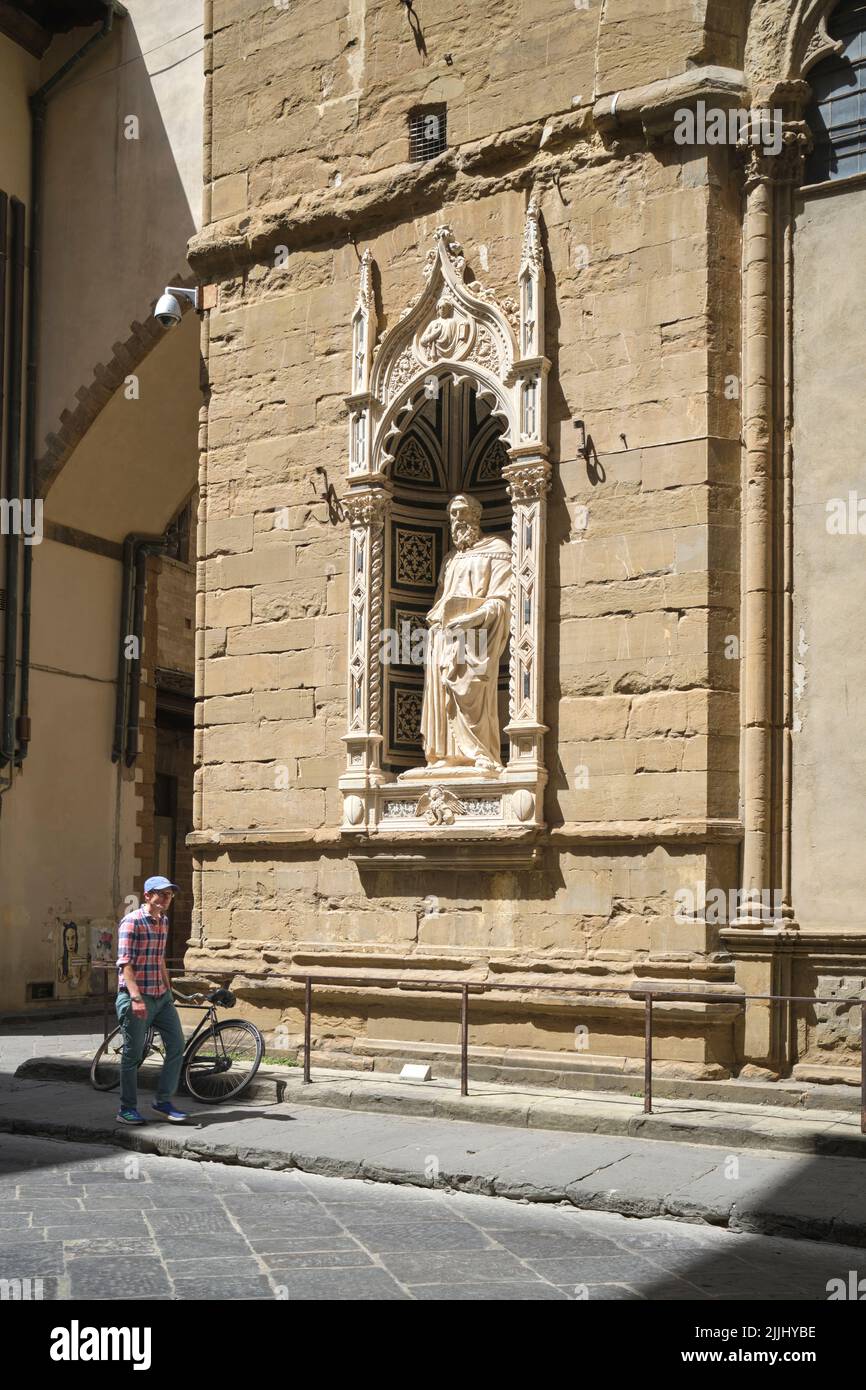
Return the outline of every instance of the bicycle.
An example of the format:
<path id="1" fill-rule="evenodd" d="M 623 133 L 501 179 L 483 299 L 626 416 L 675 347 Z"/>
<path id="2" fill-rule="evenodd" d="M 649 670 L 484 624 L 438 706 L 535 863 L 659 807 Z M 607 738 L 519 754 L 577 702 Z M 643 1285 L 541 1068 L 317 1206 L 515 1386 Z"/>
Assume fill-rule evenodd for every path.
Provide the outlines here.
<path id="1" fill-rule="evenodd" d="M 184 995 L 173 988 L 173 998 L 195 1007 L 203 1007 L 206 1014 L 185 1044 L 180 1083 L 193 1098 L 208 1105 L 239 1097 L 251 1084 L 261 1063 L 264 1050 L 264 1039 L 254 1024 L 240 1019 L 217 1021 L 216 1006 L 233 1007 L 237 998 L 226 989 L 218 988 L 207 994 Z M 96 1090 L 107 1091 L 119 1086 L 123 1040 L 122 1029 L 120 1024 L 103 1040 L 90 1067 L 90 1080 Z M 161 1044 L 155 1037 L 155 1028 L 148 1027 L 139 1068 L 151 1055 L 164 1056 Z"/>

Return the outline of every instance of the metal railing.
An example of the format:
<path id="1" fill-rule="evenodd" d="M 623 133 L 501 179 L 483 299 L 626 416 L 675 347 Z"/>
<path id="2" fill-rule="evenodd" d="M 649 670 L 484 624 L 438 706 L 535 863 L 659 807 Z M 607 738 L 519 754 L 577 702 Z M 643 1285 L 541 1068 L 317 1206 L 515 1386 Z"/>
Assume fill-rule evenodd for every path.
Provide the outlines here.
<path id="1" fill-rule="evenodd" d="M 409 979 L 391 976 L 338 976 L 290 974 L 270 977 L 304 985 L 303 1083 L 311 1084 L 311 1045 L 314 984 L 342 988 L 384 987 L 410 993 L 456 994 L 460 1002 L 460 1095 L 466 1097 L 469 1093 L 469 999 L 472 994 L 509 991 L 525 994 L 549 994 L 609 997 L 624 996 L 644 1004 L 643 1112 L 653 1114 L 653 1002 L 682 1002 L 732 1005 L 739 1008 L 752 1001 L 839 1005 L 839 998 L 777 994 L 739 994 L 733 995 L 635 985 L 625 988 L 527 984 L 500 982 Z M 862 1044 L 866 1030 L 866 998 L 852 1001 L 852 1007 L 859 1003 L 861 1024 L 860 1129 L 866 1135 L 866 1047 Z M 94 962 L 93 967 L 103 970 L 103 1009 L 104 1035 L 108 1036 L 109 1004 L 108 979 L 117 970 L 113 964 Z M 171 961 L 180 967 L 172 973 L 185 974 L 182 961 Z"/>
<path id="2" fill-rule="evenodd" d="M 460 1001 L 460 1095 L 468 1097 L 469 1037 L 469 1000 L 471 994 L 479 995 L 489 991 L 515 991 L 525 994 L 595 995 L 600 997 L 625 996 L 644 1004 L 643 1112 L 653 1114 L 653 1002 L 722 1003 L 744 1008 L 747 1001 L 777 1002 L 839 1005 L 839 998 L 777 994 L 741 994 L 731 995 L 634 985 L 627 988 L 524 984 L 498 982 L 404 979 L 391 976 L 375 977 L 293 975 L 285 977 L 304 986 L 303 1084 L 311 1084 L 311 1054 L 313 985 L 322 985 L 341 988 L 385 987 L 408 992 L 456 994 Z M 853 1007 L 859 1003 L 861 1028 L 860 1130 L 866 1135 L 866 1046 L 862 1043 L 866 1030 L 866 998 L 852 1001 Z"/>
<path id="3" fill-rule="evenodd" d="M 117 966 L 115 962 L 97 961 L 90 961 L 91 971 L 101 972 L 103 976 L 102 1001 L 103 1029 L 103 1037 L 107 1039 L 109 1032 L 109 1019 L 113 1011 L 112 1006 L 117 990 Z M 183 958 L 171 958 L 166 960 L 166 965 L 170 978 L 173 973 L 184 975 Z M 113 979 L 114 986 L 113 990 L 109 991 L 109 979 Z M 112 1029 L 117 1026 L 117 1020 L 115 1016 L 111 1025 Z"/>

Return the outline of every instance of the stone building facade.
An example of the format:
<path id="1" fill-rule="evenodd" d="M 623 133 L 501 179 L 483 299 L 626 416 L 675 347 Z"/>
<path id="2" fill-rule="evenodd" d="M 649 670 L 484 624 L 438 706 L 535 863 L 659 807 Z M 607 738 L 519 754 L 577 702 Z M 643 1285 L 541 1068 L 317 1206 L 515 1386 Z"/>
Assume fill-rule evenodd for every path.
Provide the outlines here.
<path id="1" fill-rule="evenodd" d="M 300 1031 L 301 975 L 318 975 L 314 1032 L 322 1049 L 349 1066 L 389 1065 L 418 1053 L 453 1062 L 457 1039 L 456 995 L 394 988 L 390 980 L 483 984 L 470 1009 L 473 1060 L 549 1074 L 637 1068 L 642 1052 L 646 986 L 698 996 L 655 1003 L 656 1055 L 671 1073 L 694 1078 L 790 1074 L 852 1080 L 859 1046 L 853 1006 L 866 980 L 866 926 L 859 893 L 861 618 L 856 535 L 832 544 L 822 509 L 858 485 L 854 399 L 842 404 L 813 344 L 861 330 L 847 264 L 863 246 L 859 165 L 807 171 L 806 158 L 834 123 L 817 109 L 866 23 L 861 6 L 824 0 L 469 0 L 329 0 L 317 5 L 215 0 L 205 6 L 205 211 L 188 259 L 204 288 L 203 347 L 208 383 L 200 430 L 194 913 L 187 968 L 229 981 L 252 1016 L 292 1037 Z M 484 502 L 484 529 L 512 540 L 510 644 L 499 678 L 504 770 L 460 781 L 446 770 L 428 791 L 401 776 L 419 762 L 420 664 L 402 649 L 384 657 L 387 633 L 422 633 L 447 537 L 445 505 L 459 491 Z M 776 993 L 838 997 L 833 1007 L 742 999 Z M 720 113 L 728 134 L 710 139 L 707 123 Z"/>

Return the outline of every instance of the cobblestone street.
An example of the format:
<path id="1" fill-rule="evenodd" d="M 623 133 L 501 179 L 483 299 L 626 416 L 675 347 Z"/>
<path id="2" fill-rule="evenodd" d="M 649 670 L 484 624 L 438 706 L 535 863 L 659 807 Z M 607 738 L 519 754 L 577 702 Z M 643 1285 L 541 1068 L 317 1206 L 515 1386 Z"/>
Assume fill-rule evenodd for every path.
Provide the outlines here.
<path id="1" fill-rule="evenodd" d="M 827 1280 L 845 1276 L 858 1257 L 850 1248 L 727 1233 L 706 1227 L 656 1220 L 629 1221 L 623 1217 L 349 1180 L 237 1168 L 126 1153 L 107 1148 L 4 1134 L 0 1138 L 0 1280 L 40 1280 L 43 1299 L 286 1300 L 827 1300 Z"/>

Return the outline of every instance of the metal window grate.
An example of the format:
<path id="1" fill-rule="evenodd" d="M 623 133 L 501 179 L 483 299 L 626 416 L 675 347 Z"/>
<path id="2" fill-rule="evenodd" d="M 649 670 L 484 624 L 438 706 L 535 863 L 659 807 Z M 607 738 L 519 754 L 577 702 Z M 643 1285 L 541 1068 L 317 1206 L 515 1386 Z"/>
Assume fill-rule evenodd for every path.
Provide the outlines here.
<path id="1" fill-rule="evenodd" d="M 411 162 L 425 162 L 441 154 L 447 147 L 447 114 L 445 105 L 418 108 L 409 114 L 409 157 Z"/>
<path id="2" fill-rule="evenodd" d="M 838 179 L 866 172 L 866 1 L 850 0 L 829 19 L 828 30 L 832 38 L 842 40 L 842 51 L 819 63 L 809 75 L 813 98 L 806 114 L 814 138 L 814 147 L 807 162 L 805 176 L 807 184 Z"/>

